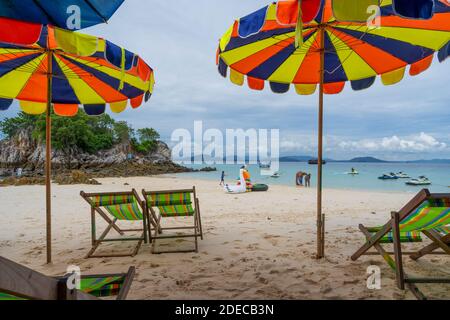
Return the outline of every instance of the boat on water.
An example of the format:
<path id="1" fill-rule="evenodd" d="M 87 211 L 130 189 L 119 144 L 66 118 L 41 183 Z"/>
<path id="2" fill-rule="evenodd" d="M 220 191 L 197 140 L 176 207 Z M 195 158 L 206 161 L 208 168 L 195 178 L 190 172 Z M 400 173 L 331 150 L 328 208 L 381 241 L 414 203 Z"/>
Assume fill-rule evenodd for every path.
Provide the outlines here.
<path id="1" fill-rule="evenodd" d="M 394 174 L 400 179 L 409 179 L 411 178 L 408 174 L 401 172 Z"/>
<path id="2" fill-rule="evenodd" d="M 377 179 L 384 180 L 395 180 L 400 179 L 395 175 L 397 174 L 392 173 L 388 174 L 384 174 Z"/>
<path id="3" fill-rule="evenodd" d="M 427 177 L 423 176 L 420 177 L 416 179 L 413 179 L 409 181 L 406 182 L 407 185 L 418 186 L 422 186 L 431 185 L 432 183 Z"/>
<path id="4" fill-rule="evenodd" d="M 280 173 L 277 172 L 275 173 L 270 177 L 273 178 L 280 178 L 281 177 Z"/>
<path id="5" fill-rule="evenodd" d="M 318 165 L 319 163 L 318 159 L 312 159 L 308 161 L 308 164 L 311 165 Z M 327 163 L 324 159 L 322 162 L 323 166 L 324 165 Z"/>

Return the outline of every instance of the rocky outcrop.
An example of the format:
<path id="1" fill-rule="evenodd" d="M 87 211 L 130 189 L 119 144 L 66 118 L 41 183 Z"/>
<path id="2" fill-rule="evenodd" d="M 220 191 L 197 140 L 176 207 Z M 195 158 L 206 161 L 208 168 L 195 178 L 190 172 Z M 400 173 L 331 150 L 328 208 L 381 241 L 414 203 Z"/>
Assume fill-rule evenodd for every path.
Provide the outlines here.
<path id="1" fill-rule="evenodd" d="M 146 154 L 135 154 L 130 158 L 130 153 L 131 147 L 129 143 L 125 143 L 117 145 L 110 149 L 101 151 L 94 154 L 89 154 L 77 149 L 61 151 L 52 150 L 52 167 L 56 170 L 62 171 L 66 170 L 81 170 L 87 172 L 95 172 L 102 176 L 115 173 L 126 175 L 138 175 L 148 173 L 164 173 L 190 171 L 189 169 L 174 164 L 171 160 L 171 150 L 164 142 L 159 142 L 156 151 Z M 21 131 L 14 139 L 0 141 L 0 176 L 7 176 L 12 174 L 14 168 L 22 167 L 24 175 L 37 175 L 42 174 L 45 162 L 45 145 L 41 143 L 37 143 L 32 137 L 30 131 Z"/>

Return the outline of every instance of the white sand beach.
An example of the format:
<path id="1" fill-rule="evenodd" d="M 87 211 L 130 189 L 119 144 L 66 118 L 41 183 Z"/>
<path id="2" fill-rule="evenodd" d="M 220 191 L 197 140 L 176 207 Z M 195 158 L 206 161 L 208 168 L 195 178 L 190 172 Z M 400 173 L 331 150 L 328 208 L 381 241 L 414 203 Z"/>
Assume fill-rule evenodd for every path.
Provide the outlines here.
<path id="1" fill-rule="evenodd" d="M 324 190 L 324 211 L 327 215 L 327 258 L 322 261 L 315 261 L 315 190 L 273 185 L 268 193 L 253 193 L 238 195 L 228 195 L 213 181 L 193 180 L 166 174 L 161 177 L 100 179 L 101 186 L 53 186 L 53 214 L 54 264 L 45 266 L 45 217 L 44 186 L 5 187 L 0 189 L 0 255 L 49 275 L 63 275 L 68 265 L 78 265 L 85 274 L 125 272 L 129 266 L 137 267 L 137 274 L 130 293 L 129 299 L 415 299 L 411 293 L 396 289 L 394 274 L 380 256 L 363 257 L 356 262 L 350 260 L 351 254 L 363 244 L 363 237 L 358 228 L 359 222 L 371 226 L 385 223 L 393 210 L 401 208 L 414 194 L 335 190 Z M 205 238 L 200 244 L 198 253 L 152 255 L 149 245 L 144 245 L 137 256 L 124 258 L 83 259 L 90 248 L 90 212 L 88 204 L 79 196 L 79 191 L 94 192 L 119 191 L 137 189 L 160 190 L 186 188 L 194 185 L 198 188 Z M 417 263 L 405 258 L 407 272 L 414 275 L 431 275 L 450 276 L 448 267 L 449 256 L 428 256 Z M 366 268 L 371 265 L 379 265 L 382 271 L 382 290 L 368 290 L 366 284 Z M 431 299 L 450 299 L 450 286 L 440 284 L 420 286 Z M 103 247 L 102 251 L 128 249 L 130 244 L 117 243 Z M 169 242 L 170 246 L 186 246 L 192 243 Z M 424 244 L 416 244 L 409 247 L 414 249 Z"/>

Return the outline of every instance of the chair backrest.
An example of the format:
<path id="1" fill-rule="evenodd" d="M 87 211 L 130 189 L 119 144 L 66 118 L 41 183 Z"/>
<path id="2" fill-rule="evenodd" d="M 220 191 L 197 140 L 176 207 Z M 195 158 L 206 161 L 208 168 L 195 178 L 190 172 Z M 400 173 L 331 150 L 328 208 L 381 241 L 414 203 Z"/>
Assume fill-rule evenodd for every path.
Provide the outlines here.
<path id="1" fill-rule="evenodd" d="M 400 229 L 402 232 L 419 231 L 434 229 L 445 226 L 450 224 L 450 194 L 432 194 L 400 222 Z"/>
<path id="2" fill-rule="evenodd" d="M 143 190 L 143 194 L 148 207 L 151 211 L 154 208 L 158 208 L 159 212 L 163 217 L 180 216 L 191 216 L 195 213 L 194 205 L 195 207 L 196 196 L 195 187 L 192 189 L 177 190 L 161 191 L 150 191 L 150 192 Z"/>
<path id="3" fill-rule="evenodd" d="M 129 192 L 98 193 L 87 193 L 81 192 L 81 196 L 92 206 L 92 208 L 97 210 L 103 208 L 113 216 L 119 220 L 126 220 L 131 221 L 144 219 L 141 206 L 141 201 L 137 193 L 134 189 Z"/>

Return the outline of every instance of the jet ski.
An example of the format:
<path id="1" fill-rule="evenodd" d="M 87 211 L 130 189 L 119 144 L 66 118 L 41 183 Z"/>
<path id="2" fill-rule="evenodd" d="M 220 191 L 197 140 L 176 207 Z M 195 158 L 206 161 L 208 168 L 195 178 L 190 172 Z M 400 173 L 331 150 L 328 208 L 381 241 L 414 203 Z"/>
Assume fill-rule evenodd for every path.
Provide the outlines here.
<path id="1" fill-rule="evenodd" d="M 401 172 L 397 173 L 396 176 L 400 179 L 409 179 L 411 178 L 408 174 Z"/>
<path id="2" fill-rule="evenodd" d="M 420 177 L 416 179 L 413 179 L 405 183 L 408 185 L 417 186 L 422 186 L 431 185 L 432 183 L 427 177 L 423 176 Z"/>
<path id="3" fill-rule="evenodd" d="M 272 178 L 280 178 L 281 177 L 280 173 L 276 172 L 278 173 L 274 173 L 271 177 Z"/>
<path id="4" fill-rule="evenodd" d="M 393 173 L 389 173 L 391 174 L 384 174 L 377 179 L 384 180 L 395 180 L 400 179 Z"/>

